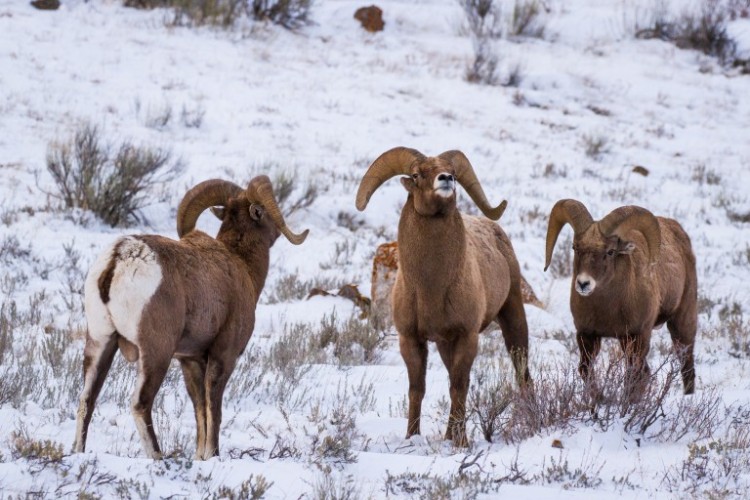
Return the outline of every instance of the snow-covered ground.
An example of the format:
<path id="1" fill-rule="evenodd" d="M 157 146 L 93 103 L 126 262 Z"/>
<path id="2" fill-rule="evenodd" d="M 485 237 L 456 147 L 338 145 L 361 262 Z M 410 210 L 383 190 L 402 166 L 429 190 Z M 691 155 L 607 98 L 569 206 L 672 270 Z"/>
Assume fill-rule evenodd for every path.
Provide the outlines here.
<path id="1" fill-rule="evenodd" d="M 634 40 L 631 27 L 651 1 L 549 0 L 544 38 L 493 39 L 502 78 L 517 68 L 523 78 L 517 87 L 474 85 L 463 78 L 474 52 L 461 9 L 455 0 L 383 0 L 385 31 L 366 33 L 352 15 L 364 2 L 317 0 L 312 9 L 313 24 L 294 33 L 272 25 L 250 25 L 230 31 L 164 26 L 164 12 L 122 8 L 119 1 L 65 1 L 57 12 L 36 11 L 25 2 L 0 0 L 0 292 L 0 496 L 168 497 L 246 497 L 265 489 L 267 498 L 383 497 L 387 496 L 555 498 L 742 496 L 750 485 L 750 403 L 750 132 L 750 77 L 722 67 L 714 59 L 661 41 Z M 290 299 L 282 283 L 354 283 L 368 293 L 375 246 L 394 239 L 404 191 L 396 180 L 383 185 L 363 214 L 354 208 L 354 193 L 364 169 L 383 151 L 403 144 L 430 155 L 458 148 L 470 158 L 491 201 L 509 200 L 501 224 L 512 239 L 523 273 L 547 307 L 527 306 L 533 377 L 569 381 L 582 390 L 574 370 L 578 360 L 568 302 L 570 277 L 543 272 L 547 215 L 557 199 L 574 198 L 584 202 L 597 220 L 619 205 L 635 204 L 680 221 L 692 239 L 697 261 L 701 304 L 696 352 L 697 392 L 686 404 L 679 379 L 669 390 L 662 417 L 642 433 L 616 417 L 607 428 L 580 415 L 516 440 L 499 431 L 491 443 L 484 439 L 475 415 L 468 423 L 472 447 L 458 450 L 441 438 L 447 418 L 448 380 L 438 355 L 431 349 L 422 427 L 424 435 L 405 442 L 406 373 L 394 331 L 388 332 L 375 362 L 346 364 L 329 348 L 284 365 L 273 356 L 303 338 L 300 325 L 312 336 L 334 315 L 341 329 L 359 310 L 342 298 Z M 129 407 L 135 369 L 118 360 L 106 384 L 91 425 L 87 454 L 71 454 L 85 325 L 80 294 L 82 278 L 96 254 L 121 234 L 145 232 L 175 237 L 175 209 L 185 190 L 212 176 L 245 184 L 255 173 L 282 174 L 295 176 L 298 196 L 309 183 L 317 187 L 316 201 L 288 218 L 293 230 L 311 229 L 309 239 L 299 248 L 281 239 L 272 248 L 272 261 L 253 336 L 225 395 L 220 458 L 193 462 L 194 417 L 177 365 L 170 372 L 154 409 L 157 432 L 168 458 L 158 463 L 144 458 Z M 182 173 L 153 196 L 140 226 L 113 229 L 84 212 L 61 210 L 45 163 L 49 144 L 68 140 L 83 121 L 99 125 L 104 138 L 170 149 L 185 164 Z M 662 433 L 692 406 L 709 405 L 710 432 Z M 498 330 L 485 334 L 475 370 L 509 365 Z M 665 363 L 670 337 L 664 328 L 654 333 L 651 366 Z M 740 18 L 729 26 L 742 51 L 750 55 L 750 20 Z M 556 252 L 564 255 L 571 232 L 565 228 Z M 215 233 L 218 224 L 205 215 L 199 227 Z M 648 169 L 648 177 L 632 171 L 637 164 Z"/>

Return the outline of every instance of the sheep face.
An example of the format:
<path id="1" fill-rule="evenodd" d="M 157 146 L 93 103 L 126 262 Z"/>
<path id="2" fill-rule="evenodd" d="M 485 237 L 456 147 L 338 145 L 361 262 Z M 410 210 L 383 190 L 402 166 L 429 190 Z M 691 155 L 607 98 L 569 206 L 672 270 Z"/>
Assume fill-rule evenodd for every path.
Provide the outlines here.
<path id="1" fill-rule="evenodd" d="M 262 205 L 250 202 L 243 196 L 228 200 L 226 207 L 212 207 L 211 211 L 222 223 L 216 239 L 232 241 L 243 246 L 253 246 L 263 241 L 271 247 L 281 233 L 277 226 L 268 215 L 266 210 Z"/>
<path id="2" fill-rule="evenodd" d="M 402 184 L 408 192 L 412 195 L 416 212 L 423 216 L 430 216 L 443 215 L 454 209 L 456 205 L 456 181 L 455 168 L 448 162 L 440 158 L 429 158 L 424 161 L 415 161 L 411 167 L 411 175 L 401 179 Z"/>
<path id="3" fill-rule="evenodd" d="M 635 244 L 623 240 L 616 235 L 605 237 L 599 233 L 597 225 L 593 225 L 583 235 L 575 237 L 573 246 L 574 254 L 574 280 L 573 287 L 578 294 L 584 297 L 591 295 L 597 289 L 606 289 L 608 284 L 616 277 L 616 262 L 624 255 L 630 255 L 635 248 Z"/>

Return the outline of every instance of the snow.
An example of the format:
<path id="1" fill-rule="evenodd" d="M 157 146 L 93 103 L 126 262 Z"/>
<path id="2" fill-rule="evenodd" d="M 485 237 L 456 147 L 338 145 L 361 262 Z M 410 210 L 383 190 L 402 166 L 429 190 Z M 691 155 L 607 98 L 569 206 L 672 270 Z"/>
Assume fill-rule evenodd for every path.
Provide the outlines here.
<path id="1" fill-rule="evenodd" d="M 40 317 L 11 334 L 12 354 L 0 359 L 0 385 L 29 379 L 23 394 L 0 404 L 0 497 L 38 492 L 56 496 L 210 496 L 261 476 L 271 485 L 267 498 L 319 497 L 326 478 L 361 497 L 428 495 L 425 489 L 388 488 L 388 477 L 423 474 L 451 481 L 454 497 L 505 495 L 515 498 L 683 497 L 724 489 L 738 497 L 750 484 L 750 466 L 733 482 L 721 483 L 728 475 L 690 474 L 676 483 L 666 480 L 698 454 L 716 460 L 732 426 L 750 425 L 750 357 L 733 352 L 729 320 L 744 321 L 744 343 L 750 342 L 750 242 L 748 224 L 730 216 L 750 213 L 750 98 L 750 79 L 704 55 L 657 40 L 634 40 L 628 25 L 650 2 L 549 1 L 544 39 L 493 39 L 502 75 L 519 65 L 522 77 L 519 88 L 470 84 L 463 78 L 474 51 L 455 0 L 382 0 L 386 30 L 375 34 L 364 32 L 352 16 L 361 1 L 319 0 L 312 7 L 313 24 L 293 32 L 266 23 L 246 24 L 229 31 L 164 26 L 165 12 L 123 8 L 120 1 L 64 1 L 58 12 L 37 11 L 24 2 L 0 0 L 0 286 L 5 316 L 14 302 L 19 312 Z M 556 200 L 569 197 L 583 201 L 597 220 L 619 205 L 635 204 L 680 221 L 691 237 L 698 264 L 699 296 L 714 305 L 702 308 L 696 353 L 698 398 L 718 394 L 724 422 L 709 439 L 690 434 L 670 442 L 578 420 L 563 429 L 549 428 L 519 442 L 485 441 L 475 419 L 468 424 L 472 448 L 462 451 L 441 439 L 447 419 L 448 383 L 440 358 L 431 346 L 421 436 L 404 441 L 407 379 L 394 330 L 386 337 L 382 356 L 373 364 L 341 367 L 329 352 L 303 366 L 304 373 L 290 385 L 263 377 L 261 366 L 290 324 L 305 322 L 316 328 L 334 312 L 340 323 L 360 313 L 347 299 L 330 297 L 268 301 L 280 278 L 296 273 L 302 281 L 321 279 L 355 283 L 369 295 L 371 262 L 376 245 L 394 239 L 405 192 L 396 180 L 382 185 L 363 214 L 353 207 L 358 180 L 371 161 L 389 148 L 404 145 L 432 155 L 455 148 L 467 153 L 491 201 L 509 200 L 501 223 L 511 239 L 525 276 L 547 308 L 527 306 L 533 377 L 545 366 L 576 366 L 575 333 L 569 309 L 570 278 L 543 271 L 547 215 Z M 220 458 L 193 462 L 194 416 L 177 367 L 171 370 L 154 410 L 158 437 L 169 458 L 157 463 L 144 457 L 129 408 L 135 368 L 116 361 L 92 421 L 86 454 L 72 454 L 85 322 L 75 288 L 97 255 L 120 235 L 143 232 L 175 237 L 175 208 L 187 188 L 216 176 L 245 184 L 254 174 L 284 171 L 318 188 L 316 201 L 287 220 L 293 231 L 310 228 L 310 238 L 299 248 L 280 238 L 271 250 L 271 267 L 249 346 L 225 396 Z M 49 143 L 67 140 L 85 120 L 98 125 L 107 139 L 168 148 L 186 167 L 144 211 L 145 223 L 114 230 L 84 211 L 58 210 L 54 183 L 45 165 Z M 323 436 L 335 436 L 334 409 L 354 405 L 350 449 L 354 458 L 340 463 L 315 451 Z M 53 465 L 15 455 L 22 435 L 61 444 L 65 457 Z M 472 490 L 471 481 L 505 476 L 514 460 L 536 480 Z M 750 53 L 750 21 L 741 18 L 729 24 L 740 54 Z M 650 360 L 658 367 L 670 345 L 666 328 L 654 333 Z M 542 477 L 551 463 L 567 460 L 572 474 L 558 481 Z M 481 344 L 508 362 L 498 330 L 485 334 Z M 601 480 L 586 486 L 569 484 L 577 467 Z M 585 154 L 587 141 L 603 139 L 605 151 L 597 158 Z M 66 330 L 59 359 L 47 331 Z M 679 380 L 670 392 L 667 411 L 673 411 L 682 399 Z M 204 214 L 198 227 L 215 234 L 219 223 Z M 355 232 L 338 221 L 341 212 L 363 224 Z M 186 126 L 181 113 L 202 117 L 200 127 Z M 299 453 L 272 457 L 282 443 Z M 153 122 L 169 110 L 173 115 L 164 127 Z M 572 233 L 565 228 L 555 252 L 567 252 L 562 242 Z M 478 456 L 476 464 L 459 474 L 460 464 Z M 282 387 L 290 393 L 281 403 L 272 395 Z M 638 164 L 650 170 L 647 178 L 631 171 Z M 735 303 L 744 316 L 726 314 Z M 563 450 L 551 447 L 553 439 L 562 440 Z M 748 464 L 747 450 L 738 463 Z"/>

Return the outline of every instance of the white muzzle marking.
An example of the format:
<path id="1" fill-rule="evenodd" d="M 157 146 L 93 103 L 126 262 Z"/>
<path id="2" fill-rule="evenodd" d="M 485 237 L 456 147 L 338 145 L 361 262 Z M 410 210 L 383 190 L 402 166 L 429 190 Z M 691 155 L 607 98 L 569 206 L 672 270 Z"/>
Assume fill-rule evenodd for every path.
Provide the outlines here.
<path id="1" fill-rule="evenodd" d="M 434 181 L 433 186 L 434 190 L 437 195 L 445 198 L 449 198 L 451 196 L 455 193 L 455 182 L 452 178 L 451 180 L 445 179 L 440 179 L 438 175 Z"/>
<path id="2" fill-rule="evenodd" d="M 591 277 L 591 276 L 584 272 L 577 275 L 575 279 L 575 288 L 576 292 L 583 296 L 589 296 L 593 292 L 596 287 L 596 280 Z"/>

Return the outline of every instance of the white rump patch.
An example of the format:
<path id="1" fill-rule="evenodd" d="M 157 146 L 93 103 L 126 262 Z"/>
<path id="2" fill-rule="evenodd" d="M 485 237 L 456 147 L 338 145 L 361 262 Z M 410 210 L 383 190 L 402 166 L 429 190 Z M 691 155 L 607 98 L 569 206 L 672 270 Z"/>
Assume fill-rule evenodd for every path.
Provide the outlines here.
<path id="1" fill-rule="evenodd" d="M 577 275 L 575 279 L 575 288 L 576 292 L 585 297 L 591 294 L 594 290 L 596 286 L 596 280 L 591 277 L 591 276 L 584 272 Z"/>
<path id="2" fill-rule="evenodd" d="M 84 305 L 88 326 L 89 336 L 99 343 L 104 343 L 115 332 L 115 328 L 106 305 L 101 300 L 98 283 L 99 278 L 107 267 L 112 257 L 114 248 L 120 240 L 118 239 L 103 252 L 95 261 L 89 271 L 85 282 L 84 291 Z"/>
<path id="3" fill-rule="evenodd" d="M 447 199 L 455 193 L 455 180 L 440 180 L 438 175 L 435 179 L 433 185 L 434 190 L 436 194 Z"/>
<path id="4" fill-rule="evenodd" d="M 133 344 L 138 345 L 137 339 L 139 326 L 143 310 L 149 302 L 162 281 L 162 270 L 154 251 L 144 242 L 132 237 L 126 237 L 122 241 L 110 289 L 110 301 L 107 305 L 113 322 L 118 332 Z"/>

